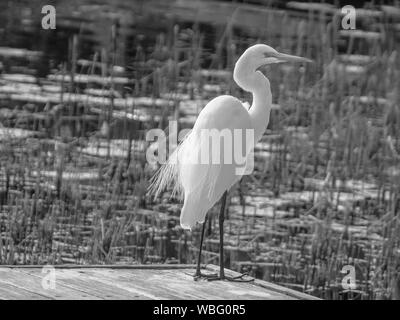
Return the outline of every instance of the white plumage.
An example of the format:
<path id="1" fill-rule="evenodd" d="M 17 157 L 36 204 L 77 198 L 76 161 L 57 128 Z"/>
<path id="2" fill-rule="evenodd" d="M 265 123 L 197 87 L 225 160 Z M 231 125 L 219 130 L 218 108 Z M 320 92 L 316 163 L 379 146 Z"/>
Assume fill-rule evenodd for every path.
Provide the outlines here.
<path id="1" fill-rule="evenodd" d="M 186 229 L 191 229 L 198 223 L 202 223 L 209 209 L 220 199 L 224 192 L 230 189 L 242 176 L 237 174 L 236 169 L 243 168 L 244 163 L 238 163 L 234 161 L 227 163 L 225 155 L 226 148 L 230 148 L 229 152 L 238 147 L 248 155 L 256 142 L 261 138 L 268 124 L 272 101 L 269 80 L 257 69 L 266 64 L 288 61 L 310 61 L 304 58 L 283 54 L 266 45 L 259 44 L 248 48 L 236 63 L 234 73 L 234 80 L 241 88 L 252 93 L 253 97 L 252 105 L 249 110 L 238 98 L 227 95 L 220 96 L 210 101 L 199 114 L 192 131 L 178 147 L 170 157 L 167 163 L 161 167 L 152 180 L 150 190 L 156 197 L 169 185 L 173 185 L 173 194 L 183 197 L 184 203 L 181 213 L 180 220 L 181 226 Z M 219 148 L 213 150 L 202 137 L 202 129 L 224 131 L 234 137 L 234 130 L 242 130 L 243 134 L 241 140 L 234 139 L 231 146 L 221 143 Z M 253 131 L 254 135 L 251 142 L 245 134 L 245 129 Z M 201 162 L 201 154 L 206 154 L 209 162 Z M 220 163 L 212 162 L 213 157 L 220 157 Z"/>

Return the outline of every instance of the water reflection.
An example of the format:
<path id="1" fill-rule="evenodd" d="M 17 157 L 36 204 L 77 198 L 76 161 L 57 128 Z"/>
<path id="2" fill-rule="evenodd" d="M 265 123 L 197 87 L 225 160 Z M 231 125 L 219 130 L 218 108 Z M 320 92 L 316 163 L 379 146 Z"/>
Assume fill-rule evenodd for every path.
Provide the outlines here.
<path id="1" fill-rule="evenodd" d="M 79 0 L 72 1 L 60 0 L 50 2 L 57 10 L 55 30 L 42 30 L 41 25 L 42 16 L 41 8 L 49 2 L 45 0 L 38 0 L 28 1 L 23 0 L 19 1 L 0 1 L 0 47 L 24 48 L 42 53 L 41 58 L 25 61 L 26 72 L 31 73 L 35 70 L 38 76 L 44 76 L 61 63 L 70 60 L 72 35 L 79 35 L 78 53 L 80 58 L 93 59 L 94 54 L 106 55 L 109 61 L 122 66 L 129 65 L 141 55 L 147 56 L 151 53 L 158 37 L 163 37 L 172 42 L 174 24 L 178 24 L 182 27 L 193 25 L 193 21 L 178 21 L 173 14 L 164 13 L 157 8 L 146 5 L 144 1 L 101 1 Z M 204 26 L 199 26 L 207 36 L 206 46 L 214 45 L 215 40 L 213 37 L 214 29 L 211 25 Z M 3 61 L 5 72 L 18 71 L 21 65 L 21 61 L 17 64 L 13 63 L 15 58 L 8 58 Z M 170 54 L 167 49 L 158 53 L 157 59 L 168 58 Z"/>

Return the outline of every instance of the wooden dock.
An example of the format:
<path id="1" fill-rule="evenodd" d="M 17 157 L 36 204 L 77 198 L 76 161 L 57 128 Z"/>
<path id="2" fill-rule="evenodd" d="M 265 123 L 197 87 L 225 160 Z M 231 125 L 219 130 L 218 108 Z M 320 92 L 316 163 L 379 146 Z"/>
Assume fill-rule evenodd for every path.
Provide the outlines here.
<path id="1" fill-rule="evenodd" d="M 152 299 L 214 299 L 219 300 L 242 299 L 277 300 L 309 300 L 318 298 L 264 281 L 258 280 L 248 283 L 243 283 L 224 281 L 193 280 L 194 265 L 129 265 L 93 266 L 63 265 L 50 269 L 43 269 L 43 266 L 0 266 L 0 299 L 10 300 L 33 299 L 40 300 L 103 299 L 135 300 Z M 209 265 L 203 268 L 203 273 L 214 273 L 218 270 L 218 266 Z M 227 269 L 225 274 L 233 276 L 238 273 Z"/>

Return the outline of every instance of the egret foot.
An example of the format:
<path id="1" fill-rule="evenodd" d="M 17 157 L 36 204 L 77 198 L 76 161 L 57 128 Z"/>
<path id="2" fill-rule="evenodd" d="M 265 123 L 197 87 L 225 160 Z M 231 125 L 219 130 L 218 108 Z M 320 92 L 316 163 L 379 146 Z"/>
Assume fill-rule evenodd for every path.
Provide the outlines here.
<path id="1" fill-rule="evenodd" d="M 253 282 L 254 280 L 255 279 L 245 273 L 238 276 L 232 277 L 227 277 L 226 275 L 225 279 L 228 281 L 235 282 Z M 248 277 L 250 279 L 243 279 L 244 277 Z"/>
<path id="2" fill-rule="evenodd" d="M 204 279 L 209 281 L 213 280 L 217 280 L 217 278 L 219 278 L 218 274 L 216 273 L 209 274 L 205 274 L 200 272 L 196 272 L 193 277 L 195 281 L 197 281 L 201 279 Z"/>
<path id="3" fill-rule="evenodd" d="M 250 282 L 254 281 L 254 278 L 251 277 L 247 274 L 241 274 L 241 275 L 233 277 L 223 275 L 225 276 L 221 277 L 222 276 L 208 277 L 207 279 L 208 281 L 223 280 L 234 282 Z M 244 279 L 242 278 L 246 276 L 250 278 L 248 279 Z"/>

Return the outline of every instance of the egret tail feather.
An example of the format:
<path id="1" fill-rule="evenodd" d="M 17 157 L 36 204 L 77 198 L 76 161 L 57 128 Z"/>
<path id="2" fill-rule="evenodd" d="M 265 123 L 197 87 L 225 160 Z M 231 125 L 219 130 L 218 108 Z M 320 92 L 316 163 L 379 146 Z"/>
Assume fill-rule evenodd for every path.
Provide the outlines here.
<path id="1" fill-rule="evenodd" d="M 172 190 L 171 197 L 183 198 L 183 192 L 182 185 L 180 181 L 178 163 L 177 157 L 180 146 L 177 147 L 177 148 L 169 158 L 167 162 L 161 166 L 150 180 L 150 184 L 147 190 L 148 195 L 154 196 L 154 199 L 158 198 L 163 191 L 171 186 Z"/>

